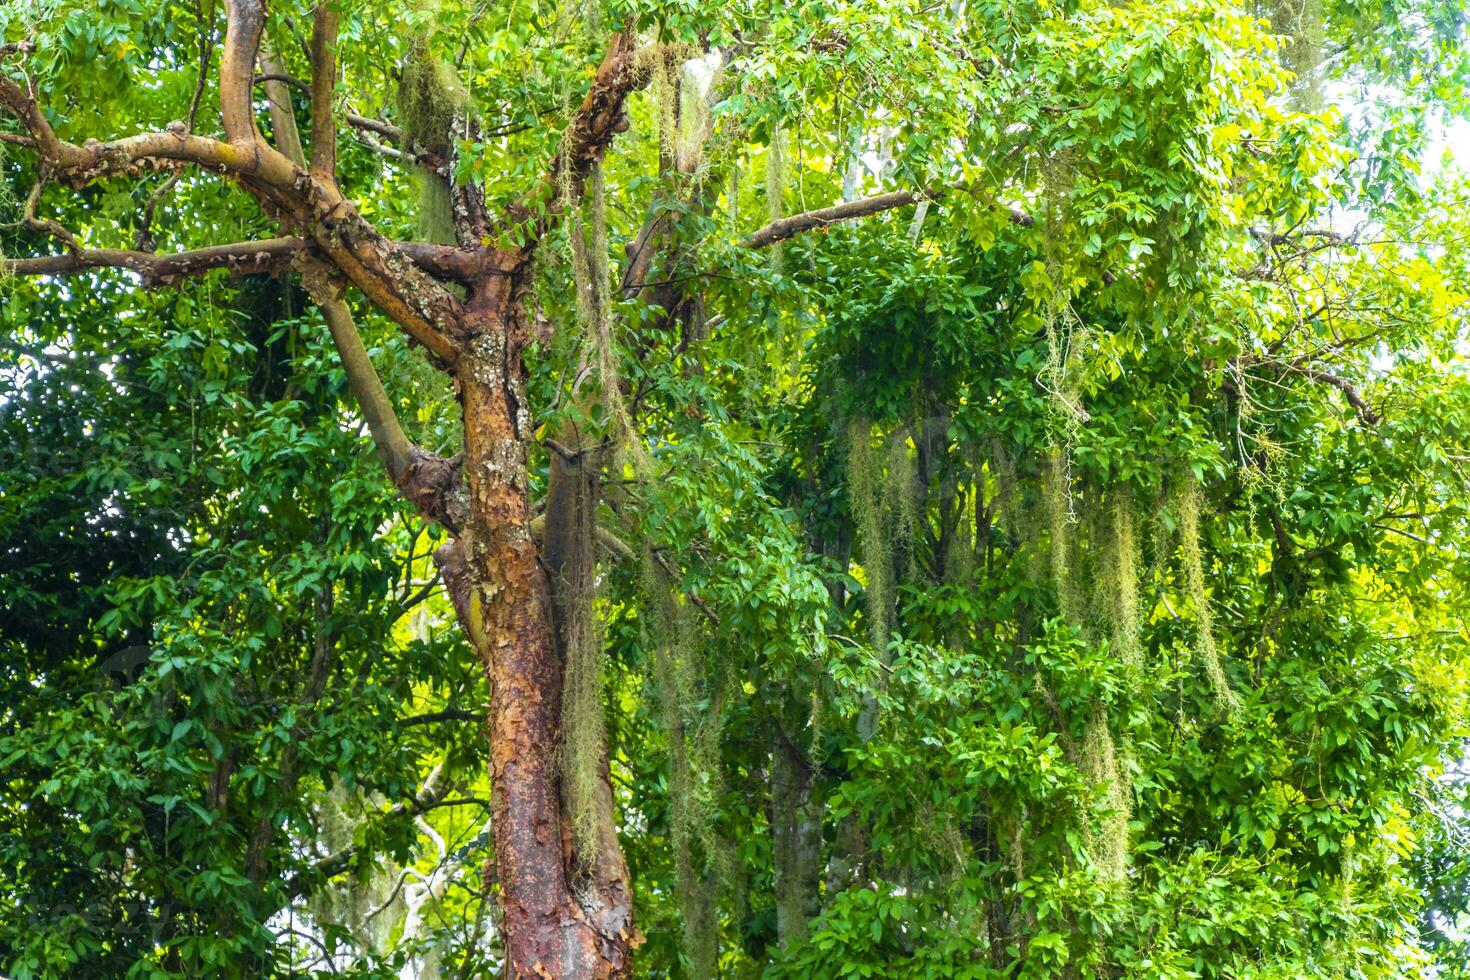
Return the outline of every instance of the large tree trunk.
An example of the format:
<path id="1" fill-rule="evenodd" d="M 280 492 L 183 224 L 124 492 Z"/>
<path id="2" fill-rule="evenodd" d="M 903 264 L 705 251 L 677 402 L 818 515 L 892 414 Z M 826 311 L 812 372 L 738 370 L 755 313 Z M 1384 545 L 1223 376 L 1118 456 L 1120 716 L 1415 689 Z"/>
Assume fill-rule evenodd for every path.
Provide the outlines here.
<path id="1" fill-rule="evenodd" d="M 468 326 L 470 339 L 455 371 L 464 420 L 465 444 L 464 470 L 469 490 L 469 516 L 456 552 L 445 560 L 462 623 L 485 667 L 490 689 L 490 762 L 496 866 L 511 977 L 601 978 L 628 974 L 632 927 L 631 901 L 613 827 L 606 828 L 612 842 L 593 880 L 611 879 L 616 887 L 589 888 L 575 895 L 557 764 L 564 667 L 553 624 L 550 585 L 531 533 L 526 450 L 531 428 L 525 400 L 521 353 L 526 337 L 519 301 L 507 283 L 500 294 L 475 301 Z"/>

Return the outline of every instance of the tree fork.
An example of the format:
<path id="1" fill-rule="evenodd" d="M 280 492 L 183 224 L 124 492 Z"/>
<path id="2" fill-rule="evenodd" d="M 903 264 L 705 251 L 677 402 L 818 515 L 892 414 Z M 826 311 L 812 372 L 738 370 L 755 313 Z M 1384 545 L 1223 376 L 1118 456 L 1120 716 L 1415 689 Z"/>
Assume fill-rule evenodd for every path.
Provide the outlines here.
<path id="1" fill-rule="evenodd" d="M 471 285 L 477 319 L 449 333 L 475 337 L 454 356 L 466 441 L 464 464 L 433 457 L 409 445 L 344 302 L 320 260 L 302 259 L 303 280 L 325 316 L 351 386 L 390 478 L 423 515 L 444 524 L 458 537 L 435 554 L 457 614 L 484 667 L 491 692 L 490 753 L 497 873 L 502 893 L 508 959 L 513 976 L 612 977 L 627 973 L 632 935 L 631 885 L 617 839 L 613 800 L 604 757 L 595 820 L 596 853 L 580 856 L 564 844 L 570 837 L 556 754 L 566 660 L 554 623 L 551 585 L 531 535 L 526 456 L 529 431 L 521 352 L 526 341 L 519 284 L 497 275 Z M 334 186 L 334 132 L 319 121 L 330 91 L 335 23 L 319 16 L 313 42 L 313 177 Z M 548 567 L 560 569 L 568 524 L 590 523 L 595 499 L 573 493 L 568 507 L 568 473 L 553 473 L 545 549 Z M 273 126 L 296 167 L 305 163 L 286 87 L 275 82 L 270 104 Z M 578 459 L 576 479 L 586 479 L 592 471 L 585 456 Z M 589 886 L 573 894 L 573 870 Z M 459 488 L 467 468 L 470 491 L 467 500 Z M 593 559 L 590 536 L 583 560 Z"/>

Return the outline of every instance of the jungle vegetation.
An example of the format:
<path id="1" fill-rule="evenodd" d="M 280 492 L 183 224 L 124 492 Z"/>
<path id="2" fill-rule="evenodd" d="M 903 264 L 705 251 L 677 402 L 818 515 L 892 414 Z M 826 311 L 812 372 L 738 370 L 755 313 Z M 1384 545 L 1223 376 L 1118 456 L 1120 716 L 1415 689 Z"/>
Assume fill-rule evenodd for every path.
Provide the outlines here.
<path id="1" fill-rule="evenodd" d="M 1464 0 L 397 0 L 2 0 L 0 26 L 0 975 L 29 978 L 327 977 L 1455 978 L 1470 975 L 1470 631 L 1470 179 L 1452 155 L 1470 103 Z"/>

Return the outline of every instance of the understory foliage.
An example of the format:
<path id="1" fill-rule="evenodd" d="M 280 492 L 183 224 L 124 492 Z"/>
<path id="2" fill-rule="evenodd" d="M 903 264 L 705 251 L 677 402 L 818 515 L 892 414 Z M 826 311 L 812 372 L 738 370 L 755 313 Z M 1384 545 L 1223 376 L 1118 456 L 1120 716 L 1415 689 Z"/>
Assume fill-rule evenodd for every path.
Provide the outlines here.
<path id="1" fill-rule="evenodd" d="M 480 3 L 340 3 L 340 186 L 392 238 L 456 243 L 450 181 L 480 184 L 495 214 L 565 205 L 528 294 L 531 528 L 546 535 L 556 465 L 576 473 L 572 555 L 554 589 L 565 674 L 558 755 L 569 849 L 595 846 L 595 811 L 610 782 L 641 938 L 634 969 L 642 977 L 1145 978 L 1463 977 L 1469 957 L 1470 536 L 1469 178 L 1445 155 L 1470 109 L 1464 4 L 1115 2 Z M 396 496 L 369 444 L 322 318 L 291 271 L 160 284 L 99 268 L 73 276 L 0 277 L 0 966 L 5 977 L 492 976 L 503 966 L 483 733 L 489 690 L 430 557 L 443 535 Z M 198 104 L 196 131 L 217 133 L 217 93 L 194 85 L 225 27 L 216 4 L 24 0 L 0 7 L 0 73 L 30 76 L 64 138 L 163 128 Z M 66 252 L 36 216 L 53 218 L 90 248 L 133 248 L 146 230 L 162 252 L 284 233 L 237 188 L 197 173 L 50 185 L 20 145 L 0 140 L 0 255 Z M 346 295 L 405 430 L 423 447 L 453 457 L 463 442 L 450 385 L 351 289 Z M 546 170 L 613 30 L 625 24 L 643 43 L 627 126 L 581 186 Z M 810 226 L 763 249 L 752 232 L 819 208 L 899 190 L 929 199 Z M 310 77 L 295 27 L 313 20 L 309 4 L 280 0 L 267 31 L 289 74 Z"/>

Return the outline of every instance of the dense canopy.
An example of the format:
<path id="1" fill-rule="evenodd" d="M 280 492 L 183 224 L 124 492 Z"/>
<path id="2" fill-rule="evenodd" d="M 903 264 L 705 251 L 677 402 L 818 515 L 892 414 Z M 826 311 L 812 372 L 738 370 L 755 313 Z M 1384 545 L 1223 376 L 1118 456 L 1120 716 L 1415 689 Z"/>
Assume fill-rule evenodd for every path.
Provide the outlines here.
<path id="1" fill-rule="evenodd" d="M 0 974 L 13 978 L 354 977 L 1449 978 L 1470 976 L 1470 482 L 1470 177 L 1453 159 L 1470 131 L 1470 60 L 1464 0 L 1286 0 L 1244 7 L 1201 0 L 3 0 L 0 25 Z"/>

